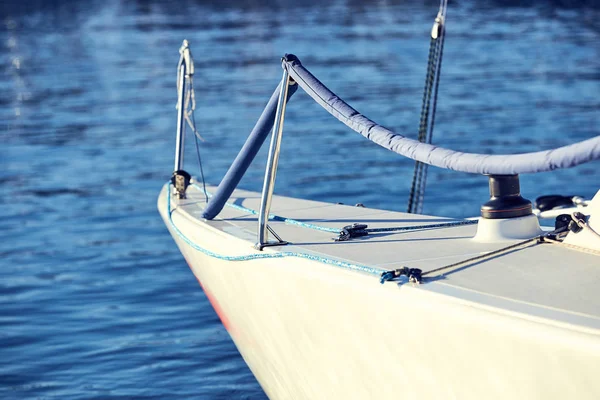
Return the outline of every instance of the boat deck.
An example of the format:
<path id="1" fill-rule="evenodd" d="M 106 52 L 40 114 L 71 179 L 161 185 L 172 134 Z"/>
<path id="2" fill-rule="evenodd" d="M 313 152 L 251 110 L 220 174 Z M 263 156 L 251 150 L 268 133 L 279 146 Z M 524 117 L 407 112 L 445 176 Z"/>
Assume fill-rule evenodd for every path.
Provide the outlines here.
<path id="1" fill-rule="evenodd" d="M 513 313 L 525 313 L 530 317 L 546 319 L 554 323 L 570 325 L 575 328 L 598 333 L 600 327 L 600 256 L 546 243 L 526 246 L 479 262 L 467 264 L 435 274 L 428 275 L 420 288 Z M 482 243 L 471 240 L 477 229 L 476 225 L 409 231 L 378 233 L 341 242 L 332 241 L 335 233 L 325 232 L 272 219 L 269 224 L 282 239 L 291 243 L 286 246 L 270 247 L 268 251 L 288 251 L 309 253 L 327 258 L 389 270 L 405 266 L 430 270 L 502 248 L 511 243 Z M 353 223 L 367 224 L 369 228 L 382 228 L 434 224 L 454 221 L 443 217 L 426 216 L 367 208 L 274 196 L 271 210 L 272 214 L 309 224 L 338 229 Z M 248 253 L 253 252 L 252 245 L 257 241 L 258 216 L 250 211 L 260 209 L 260 193 L 236 190 L 228 202 L 240 207 L 226 206 L 215 220 L 205 221 L 200 217 L 205 204 L 204 195 L 198 187 L 190 186 L 187 199 L 180 202 L 177 207 L 202 223 L 248 241 Z M 407 285 L 406 279 L 386 284 Z M 207 187 L 209 192 L 214 192 L 215 187 Z M 373 284 L 379 284 L 374 277 Z"/>

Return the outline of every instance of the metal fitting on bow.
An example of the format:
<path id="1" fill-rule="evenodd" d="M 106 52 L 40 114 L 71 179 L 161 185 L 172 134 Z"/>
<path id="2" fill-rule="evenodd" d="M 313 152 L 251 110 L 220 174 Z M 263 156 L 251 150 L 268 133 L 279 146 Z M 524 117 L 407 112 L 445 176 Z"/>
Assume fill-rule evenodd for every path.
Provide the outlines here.
<path id="1" fill-rule="evenodd" d="M 356 223 L 346 226 L 341 230 L 338 237 L 333 239 L 336 241 L 346 241 L 352 238 L 364 236 L 368 235 L 368 231 L 365 229 L 369 226 L 365 224 Z"/>
<path id="2" fill-rule="evenodd" d="M 401 267 L 403 268 L 387 271 L 381 274 L 380 279 L 381 284 L 385 283 L 386 281 L 390 281 L 401 276 L 407 276 L 409 282 L 414 283 L 422 283 L 422 270 L 417 268 Z"/>

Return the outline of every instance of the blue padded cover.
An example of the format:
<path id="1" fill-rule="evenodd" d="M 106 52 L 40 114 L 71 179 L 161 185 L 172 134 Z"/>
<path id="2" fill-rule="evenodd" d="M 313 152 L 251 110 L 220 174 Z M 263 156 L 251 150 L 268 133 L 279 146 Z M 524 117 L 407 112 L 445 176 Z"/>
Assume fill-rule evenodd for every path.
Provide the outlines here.
<path id="1" fill-rule="evenodd" d="M 551 150 L 528 153 L 508 155 L 491 155 L 459 152 L 410 139 L 395 133 L 371 120 L 354 109 L 326 87 L 302 65 L 299 59 L 292 55 L 287 55 L 283 62 L 283 67 L 288 69 L 290 75 L 314 100 L 335 117 L 352 129 L 372 141 L 387 149 L 406 157 L 428 164 L 447 169 L 470 173 L 504 175 L 541 172 L 571 167 L 600 158 L 600 136 L 566 146 Z"/>
<path id="2" fill-rule="evenodd" d="M 281 81 L 271 96 L 271 97 L 248 138 L 219 185 L 215 193 L 210 199 L 203 213 L 202 217 L 210 220 L 217 216 L 235 189 L 272 129 L 274 122 L 280 90 Z M 290 85 L 288 89 L 287 100 L 297 91 L 298 85 Z"/>

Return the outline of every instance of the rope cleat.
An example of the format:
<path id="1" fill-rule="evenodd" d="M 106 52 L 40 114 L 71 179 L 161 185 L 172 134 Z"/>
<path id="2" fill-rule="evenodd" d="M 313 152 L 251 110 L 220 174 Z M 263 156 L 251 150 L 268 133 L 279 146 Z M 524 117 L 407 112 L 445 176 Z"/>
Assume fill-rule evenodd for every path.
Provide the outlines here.
<path id="1" fill-rule="evenodd" d="M 355 224 L 345 226 L 340 232 L 338 237 L 333 239 L 336 241 L 346 241 L 353 238 L 369 235 L 367 230 L 368 224 L 353 223 Z"/>
<path id="2" fill-rule="evenodd" d="M 407 276 L 409 282 L 421 284 L 422 280 L 422 270 L 417 268 L 402 267 L 398 269 L 387 271 L 382 273 L 380 277 L 380 283 L 382 284 L 388 281 L 394 280 L 396 278 L 402 276 Z"/>

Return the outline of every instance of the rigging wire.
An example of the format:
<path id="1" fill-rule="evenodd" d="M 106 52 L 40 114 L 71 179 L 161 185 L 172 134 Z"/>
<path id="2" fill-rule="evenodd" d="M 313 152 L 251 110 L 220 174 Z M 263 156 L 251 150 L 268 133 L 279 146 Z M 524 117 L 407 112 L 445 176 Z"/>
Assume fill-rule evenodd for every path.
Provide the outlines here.
<path id="1" fill-rule="evenodd" d="M 200 149 L 197 135 L 194 135 L 196 151 L 198 161 L 202 184 L 202 187 L 205 199 L 205 203 L 208 203 L 209 199 L 209 197 L 206 189 L 205 178 L 203 168 L 202 161 L 200 153 Z M 195 127 L 195 119 L 192 113 L 192 120 Z"/>
<path id="2" fill-rule="evenodd" d="M 196 151 L 204 194 L 206 203 L 208 203 L 208 193 L 207 193 L 204 173 L 198 140 L 205 141 L 196 128 L 195 116 L 194 112 L 196 107 L 195 92 L 193 82 L 193 76 L 195 71 L 193 58 L 186 39 L 179 51 L 181 55 L 179 60 L 178 67 L 185 62 L 187 74 L 185 76 L 187 82 L 184 105 L 184 117 L 188 125 L 194 134 Z M 177 84 L 177 91 L 180 95 L 181 90 L 178 79 Z"/>
<path id="3" fill-rule="evenodd" d="M 445 35 L 445 22 L 447 7 L 447 0 L 440 0 L 440 7 L 432 28 L 427 70 L 423 98 L 419 128 L 418 141 L 430 144 L 432 140 L 436 109 L 443 52 Z M 420 162 L 416 160 L 412 181 L 407 208 L 407 212 L 412 213 L 421 213 L 422 211 L 425 191 L 428 165 Z"/>

